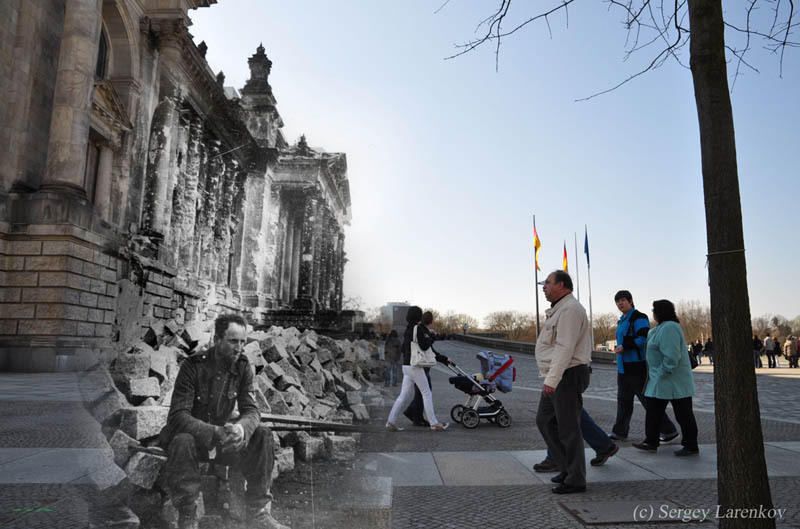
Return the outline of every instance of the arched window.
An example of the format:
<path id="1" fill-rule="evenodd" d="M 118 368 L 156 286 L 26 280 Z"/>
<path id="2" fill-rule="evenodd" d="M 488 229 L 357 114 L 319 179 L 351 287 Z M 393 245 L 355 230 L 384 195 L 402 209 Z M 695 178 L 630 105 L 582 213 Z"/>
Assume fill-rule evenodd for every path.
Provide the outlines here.
<path id="1" fill-rule="evenodd" d="M 106 75 L 108 56 L 108 41 L 104 30 L 101 28 L 95 75 L 97 79 L 104 79 Z"/>

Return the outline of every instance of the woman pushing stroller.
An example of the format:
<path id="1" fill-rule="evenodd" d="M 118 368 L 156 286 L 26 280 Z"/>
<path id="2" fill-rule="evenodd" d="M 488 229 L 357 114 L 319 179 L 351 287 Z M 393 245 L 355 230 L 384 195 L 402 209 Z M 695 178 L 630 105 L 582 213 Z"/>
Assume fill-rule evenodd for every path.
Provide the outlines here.
<path id="1" fill-rule="evenodd" d="M 404 428 L 397 426 L 397 420 L 401 410 L 407 405 L 414 395 L 414 386 L 418 387 L 422 395 L 425 414 L 433 431 L 445 431 L 450 423 L 442 423 L 437 420 L 434 412 L 432 394 L 423 367 L 411 365 L 411 343 L 415 340 L 422 351 L 432 350 L 438 363 L 449 364 L 450 360 L 447 356 L 438 354 L 432 347 L 434 340 L 428 327 L 433 321 L 433 316 L 431 312 L 423 313 L 421 307 L 413 306 L 408 309 L 406 318 L 407 324 L 401 349 L 403 378 L 402 386 L 400 394 L 395 401 L 386 424 L 386 429 L 390 431 L 400 431 Z"/>

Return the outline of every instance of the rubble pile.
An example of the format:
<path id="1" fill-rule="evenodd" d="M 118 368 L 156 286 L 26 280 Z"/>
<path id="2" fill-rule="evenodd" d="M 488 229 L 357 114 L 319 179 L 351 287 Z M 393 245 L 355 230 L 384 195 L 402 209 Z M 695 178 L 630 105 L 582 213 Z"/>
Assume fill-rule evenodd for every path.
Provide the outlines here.
<path id="1" fill-rule="evenodd" d="M 86 374 L 82 386 L 92 388 L 89 410 L 100 423 L 114 453 L 114 461 L 126 473 L 129 483 L 134 485 L 129 504 L 141 517 L 147 514 L 136 508 L 159 503 L 162 514 L 170 509 L 170 504 L 156 501 L 165 488 L 158 483 L 166 458 L 157 446 L 157 437 L 165 424 L 180 363 L 193 354 L 201 354 L 212 345 L 213 321 L 181 325 L 174 320 L 146 328 L 142 340 L 127 351 L 120 353 L 107 369 Z M 364 340 L 335 340 L 310 330 L 302 331 L 274 326 L 264 331 L 250 331 L 244 353 L 255 371 L 254 388 L 257 405 L 262 413 L 299 417 L 350 424 L 369 421 L 370 415 L 382 409 L 384 399 L 368 380 L 377 350 L 376 346 Z M 273 432 L 275 443 L 275 476 L 294 469 L 295 458 L 305 461 L 325 459 L 346 460 L 355 456 L 356 434 L 347 435 L 293 430 Z M 208 508 L 208 494 L 205 499 Z"/>

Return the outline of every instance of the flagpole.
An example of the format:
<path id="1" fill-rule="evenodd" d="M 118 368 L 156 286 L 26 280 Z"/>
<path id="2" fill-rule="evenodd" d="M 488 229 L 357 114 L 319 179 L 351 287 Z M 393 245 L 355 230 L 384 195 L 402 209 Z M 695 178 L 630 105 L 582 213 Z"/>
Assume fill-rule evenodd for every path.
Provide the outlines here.
<path id="1" fill-rule="evenodd" d="M 577 289 L 577 294 L 578 300 L 580 303 L 580 291 L 579 268 L 579 261 L 577 251 L 577 236 L 575 231 L 574 233 L 574 244 L 575 266 L 575 273 Z"/>
<path id="2" fill-rule="evenodd" d="M 592 300 L 591 275 L 590 268 L 589 256 L 588 251 L 588 228 L 585 224 L 585 249 L 587 256 L 587 274 L 588 278 L 589 298 L 590 326 L 591 332 L 592 350 L 594 350 L 595 346 L 593 330 L 593 323 Z"/>
<path id="3" fill-rule="evenodd" d="M 540 333 L 539 312 L 538 282 L 538 272 L 536 252 L 536 248 L 534 246 L 534 261 L 535 283 L 534 288 L 535 298 L 536 314 L 536 318 L 537 340 Z M 533 221 L 534 233 L 536 234 L 535 214 L 533 214 Z"/>

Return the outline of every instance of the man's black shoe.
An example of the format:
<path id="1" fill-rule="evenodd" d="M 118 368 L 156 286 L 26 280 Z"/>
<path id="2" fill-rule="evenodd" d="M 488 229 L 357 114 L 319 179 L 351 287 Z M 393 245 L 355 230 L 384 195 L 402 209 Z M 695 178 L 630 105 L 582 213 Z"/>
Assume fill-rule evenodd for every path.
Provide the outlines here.
<path id="1" fill-rule="evenodd" d="M 600 454 L 598 453 L 595 458 L 590 461 L 591 466 L 600 466 L 604 464 L 607 460 L 618 452 L 619 446 L 614 443 L 612 449 L 604 453 Z"/>
<path id="2" fill-rule="evenodd" d="M 694 456 L 699 455 L 699 449 L 691 450 L 684 447 L 679 450 L 675 451 L 674 454 L 679 457 L 688 456 Z"/>
<path id="3" fill-rule="evenodd" d="M 566 472 L 562 472 L 557 475 L 551 478 L 551 482 L 558 484 L 563 483 L 564 480 L 566 476 Z"/>
<path id="4" fill-rule="evenodd" d="M 608 436 L 611 440 L 623 442 L 627 440 L 627 437 L 621 436 L 613 432 L 608 435 Z"/>
<path id="5" fill-rule="evenodd" d="M 638 449 L 646 451 L 652 453 L 656 453 L 657 451 L 657 447 L 649 444 L 645 442 L 640 442 L 642 443 L 633 443 L 632 446 Z"/>
<path id="6" fill-rule="evenodd" d="M 422 427 L 430 427 L 430 425 L 428 421 L 423 420 L 421 421 L 413 421 L 413 425 L 415 426 Z"/>
<path id="7" fill-rule="evenodd" d="M 675 439 L 679 436 L 679 432 L 677 430 L 673 432 L 668 434 L 660 434 L 659 437 L 660 442 L 665 444 L 669 443 Z"/>
<path id="8" fill-rule="evenodd" d="M 564 494 L 581 493 L 586 491 L 586 486 L 577 486 L 571 485 L 564 483 L 562 483 L 552 488 L 552 492 L 558 494 Z"/>
<path id="9" fill-rule="evenodd" d="M 546 473 L 549 472 L 555 472 L 559 471 L 558 465 L 551 459 L 546 459 L 541 462 L 533 465 L 533 470 L 536 472 Z"/>

